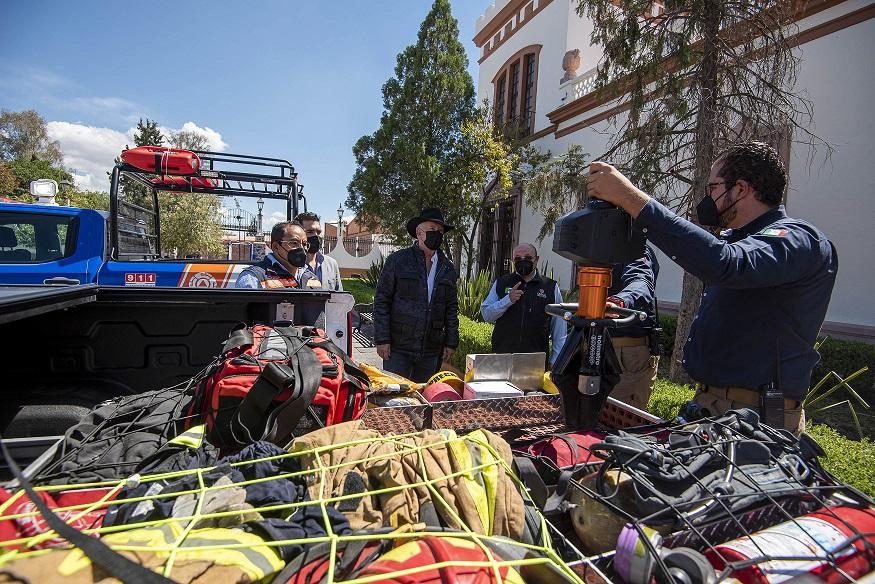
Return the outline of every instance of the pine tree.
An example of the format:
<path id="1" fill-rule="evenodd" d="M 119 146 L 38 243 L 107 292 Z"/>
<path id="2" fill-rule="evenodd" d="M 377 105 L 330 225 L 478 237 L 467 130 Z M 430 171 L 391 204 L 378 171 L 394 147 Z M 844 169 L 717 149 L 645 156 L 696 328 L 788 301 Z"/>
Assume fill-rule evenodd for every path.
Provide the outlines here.
<path id="1" fill-rule="evenodd" d="M 127 177 L 121 177 L 120 184 L 120 193 L 125 201 L 148 209 L 152 209 L 152 201 L 151 190 Z M 165 139 L 154 120 L 146 119 L 145 121 L 141 118 L 138 123 L 134 135 L 135 146 L 163 146 Z M 117 165 L 121 160 L 118 156 L 114 161 Z M 126 145 L 126 149 L 130 148 Z"/>
<path id="2" fill-rule="evenodd" d="M 389 230 L 400 241 L 410 241 L 405 229 L 406 220 L 428 206 L 441 208 L 447 220 L 461 228 L 454 235 L 455 258 L 459 258 L 462 239 L 460 235 L 472 221 L 472 209 L 460 197 L 460 185 L 470 183 L 470 177 L 458 163 L 462 125 L 474 115 L 475 98 L 473 82 L 467 70 L 467 57 L 458 37 L 458 23 L 451 13 L 449 0 L 436 0 L 421 26 L 416 44 L 408 47 L 398 55 L 394 75 L 382 86 L 384 108 L 379 129 L 374 134 L 361 137 L 352 149 L 358 166 L 348 188 L 347 206 L 374 227 L 378 224 Z"/>
<path id="3" fill-rule="evenodd" d="M 592 44 L 602 46 L 605 54 L 599 65 L 597 91 L 616 98 L 619 114 L 612 119 L 614 127 L 606 152 L 596 157 L 618 166 L 634 183 L 682 215 L 694 218 L 694 205 L 704 192 L 710 168 L 719 150 L 730 142 L 747 139 L 764 139 L 781 149 L 793 143 L 831 148 L 810 130 L 813 114 L 810 102 L 794 90 L 798 60 L 791 48 L 792 22 L 804 3 L 751 0 L 668 0 L 663 3 L 650 0 L 578 0 L 578 13 L 593 19 Z M 689 381 L 680 364 L 683 347 L 701 296 L 702 283 L 686 272 L 670 376 L 675 381 Z"/>

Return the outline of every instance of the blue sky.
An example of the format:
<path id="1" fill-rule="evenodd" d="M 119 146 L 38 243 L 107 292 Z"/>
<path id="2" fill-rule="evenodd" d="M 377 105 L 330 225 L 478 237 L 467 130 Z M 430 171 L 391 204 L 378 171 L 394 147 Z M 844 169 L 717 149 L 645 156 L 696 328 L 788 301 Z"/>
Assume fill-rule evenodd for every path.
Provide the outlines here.
<path id="1" fill-rule="evenodd" d="M 308 2 L 288 0 L 185 2 L 158 0 L 147 2 L 5 0 L 0 21 L 0 108 L 13 110 L 34 109 L 41 113 L 66 154 L 65 163 L 74 170 L 83 187 L 107 189 L 102 170 L 109 167 L 140 117 L 150 117 L 166 129 L 188 128 L 206 132 L 213 146 L 231 152 L 288 158 L 297 168 L 312 209 L 334 222 L 355 166 L 351 148 L 357 138 L 377 129 L 382 108 L 381 85 L 392 75 L 397 54 L 415 41 L 420 23 L 431 7 L 431 0 L 321 0 Z M 476 81 L 477 50 L 472 41 L 475 22 L 491 0 L 452 0 L 453 9 L 469 59 L 469 71 Z"/>

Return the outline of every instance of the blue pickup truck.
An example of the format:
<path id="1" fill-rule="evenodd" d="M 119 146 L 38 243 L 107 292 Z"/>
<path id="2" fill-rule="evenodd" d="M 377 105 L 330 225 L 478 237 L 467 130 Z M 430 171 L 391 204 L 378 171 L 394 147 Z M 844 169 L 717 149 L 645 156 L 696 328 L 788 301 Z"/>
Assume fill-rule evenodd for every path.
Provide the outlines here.
<path id="1" fill-rule="evenodd" d="M 286 160 L 233 154 L 148 147 L 125 150 L 110 177 L 110 212 L 57 206 L 49 193 L 41 197 L 42 204 L 0 203 L 0 284 L 98 284 L 102 286 L 133 286 L 233 288 L 236 277 L 247 265 L 223 260 L 192 261 L 169 259 L 173 251 L 162 249 L 159 198 L 165 193 L 172 192 L 195 196 L 203 194 L 280 200 L 286 203 L 287 219 L 297 214 L 301 202 L 306 203 L 293 166 Z M 190 162 L 182 165 L 190 174 L 171 174 L 174 162 L 162 162 L 160 158 L 173 156 Z"/>
<path id="2" fill-rule="evenodd" d="M 297 215 L 300 202 L 307 206 L 294 168 L 287 160 L 232 154 L 150 147 L 125 150 L 111 174 L 109 198 L 110 212 L 53 205 L 52 192 L 41 196 L 41 204 L 0 203 L 0 285 L 76 285 L 95 284 L 99 287 L 233 289 L 238 276 L 250 263 L 226 260 L 174 259 L 172 251 L 162 248 L 160 198 L 165 193 L 182 193 L 186 196 L 215 195 L 279 200 L 285 203 L 287 218 Z M 351 350 L 349 326 L 353 297 L 345 293 L 327 293 L 323 319 L 319 321 L 343 349 Z M 290 304 L 300 290 L 284 290 Z M 300 318 L 306 321 L 311 314 L 299 311 Z"/>
<path id="3" fill-rule="evenodd" d="M 27 461 L 29 448 L 37 452 L 96 404 L 110 398 L 169 386 L 186 381 L 208 364 L 232 328 L 240 322 L 273 324 L 277 319 L 322 326 L 341 350 L 351 353 L 351 312 L 354 302 L 351 293 L 306 289 L 251 290 L 233 288 L 237 275 L 249 264 L 229 260 L 172 259 L 162 246 L 159 198 L 168 192 L 198 195 L 244 196 L 284 201 L 288 218 L 295 215 L 303 198 L 294 168 L 287 161 L 222 153 L 191 152 L 198 160 L 196 171 L 177 175 L 160 157 L 165 149 L 156 149 L 155 168 L 139 168 L 122 158 L 111 173 L 109 212 L 45 204 L 0 203 L 0 335 L 4 340 L 4 385 L 0 395 L 0 434 Z M 136 189 L 136 199 L 124 191 Z"/>
<path id="4" fill-rule="evenodd" d="M 113 221 L 110 213 L 88 209 L 42 204 L 0 203 L 0 280 L 3 284 L 56 285 L 98 284 L 102 286 L 232 288 L 238 275 L 249 264 L 222 260 L 191 260 L 159 259 L 154 237 L 146 231 L 147 221 L 123 216 L 119 221 L 119 248 L 112 248 Z"/>

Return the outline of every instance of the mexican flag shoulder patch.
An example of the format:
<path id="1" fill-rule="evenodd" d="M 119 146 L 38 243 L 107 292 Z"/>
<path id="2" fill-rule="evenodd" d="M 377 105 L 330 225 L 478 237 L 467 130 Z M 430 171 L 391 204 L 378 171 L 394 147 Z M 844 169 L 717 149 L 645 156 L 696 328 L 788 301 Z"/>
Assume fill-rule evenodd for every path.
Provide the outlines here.
<path id="1" fill-rule="evenodd" d="M 762 231 L 761 235 L 776 237 L 783 237 L 785 236 L 790 232 L 786 229 L 776 228 L 769 228 Z"/>

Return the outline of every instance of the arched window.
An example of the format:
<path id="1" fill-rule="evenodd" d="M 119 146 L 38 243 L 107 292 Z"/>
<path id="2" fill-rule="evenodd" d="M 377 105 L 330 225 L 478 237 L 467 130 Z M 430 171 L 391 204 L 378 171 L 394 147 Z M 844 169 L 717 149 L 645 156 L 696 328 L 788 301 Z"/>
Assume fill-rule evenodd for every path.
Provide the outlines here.
<path id="1" fill-rule="evenodd" d="M 538 69 L 538 58 L 542 45 L 531 45 L 520 50 L 504 63 L 493 79 L 493 87 L 494 91 L 493 102 L 495 109 L 496 124 L 512 132 L 518 132 L 521 137 L 533 132 L 535 119 Z"/>

